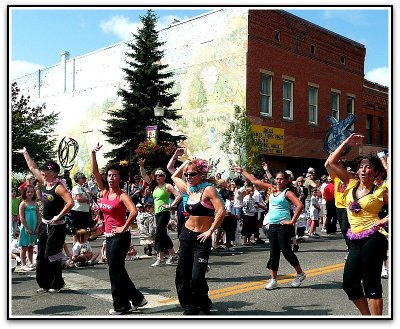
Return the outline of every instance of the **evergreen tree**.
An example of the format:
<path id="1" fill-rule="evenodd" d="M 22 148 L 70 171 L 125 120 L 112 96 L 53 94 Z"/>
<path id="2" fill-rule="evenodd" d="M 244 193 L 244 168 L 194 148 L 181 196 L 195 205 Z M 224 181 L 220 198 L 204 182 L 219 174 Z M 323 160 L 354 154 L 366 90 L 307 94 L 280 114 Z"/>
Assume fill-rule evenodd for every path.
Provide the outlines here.
<path id="1" fill-rule="evenodd" d="M 224 142 L 221 146 L 221 150 L 227 155 L 230 166 L 235 165 L 239 165 L 241 166 L 250 172 L 254 172 L 258 170 L 260 166 L 260 161 L 262 149 L 262 145 L 256 134 L 252 129 L 252 124 L 247 115 L 246 109 L 239 106 L 235 106 L 234 113 L 234 120 L 228 124 L 228 128 L 222 133 Z"/>
<path id="2" fill-rule="evenodd" d="M 50 136 L 54 133 L 54 128 L 58 118 L 58 114 L 53 112 L 48 115 L 44 115 L 42 111 L 46 108 L 45 104 L 33 108 L 29 107 L 30 96 L 25 97 L 24 95 L 19 96 L 20 90 L 16 82 L 11 85 L 11 101 L 12 123 L 11 130 L 12 150 L 21 149 L 26 147 L 29 153 L 38 163 L 55 158 L 55 139 Z M 26 172 L 28 169 L 24 158 L 19 154 L 12 153 L 12 171 L 17 172 Z"/>
<path id="3" fill-rule="evenodd" d="M 166 110 L 164 117 L 158 118 L 154 116 L 154 108 L 158 102 L 168 109 L 175 100 L 178 95 L 170 92 L 173 86 L 172 73 L 166 71 L 168 65 L 161 64 L 164 53 L 160 48 L 165 43 L 159 41 L 156 29 L 157 18 L 152 10 L 148 10 L 146 15 L 140 18 L 143 25 L 134 36 L 134 41 L 127 44 L 132 51 L 126 53 L 128 67 L 123 69 L 128 86 L 126 90 L 122 88 L 117 93 L 122 99 L 122 108 L 108 111 L 110 118 L 106 120 L 107 129 L 101 132 L 106 136 L 109 143 L 116 146 L 113 150 L 104 155 L 114 161 L 126 159 L 130 156 L 140 143 L 146 141 L 146 126 L 158 124 L 159 128 L 159 140 L 176 143 L 185 136 L 173 136 L 168 132 L 172 129 L 166 125 L 166 120 L 176 120 L 180 118 L 174 109 Z"/>

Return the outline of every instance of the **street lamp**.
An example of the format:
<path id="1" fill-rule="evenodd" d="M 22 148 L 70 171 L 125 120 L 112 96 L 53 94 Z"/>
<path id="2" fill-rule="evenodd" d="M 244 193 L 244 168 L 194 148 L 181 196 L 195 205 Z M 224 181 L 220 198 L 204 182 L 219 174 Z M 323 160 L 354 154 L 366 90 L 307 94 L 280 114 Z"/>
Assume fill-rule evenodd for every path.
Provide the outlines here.
<path id="1" fill-rule="evenodd" d="M 154 108 L 154 115 L 157 117 L 163 117 L 164 115 L 165 108 L 164 108 L 160 102 L 158 102 Z"/>

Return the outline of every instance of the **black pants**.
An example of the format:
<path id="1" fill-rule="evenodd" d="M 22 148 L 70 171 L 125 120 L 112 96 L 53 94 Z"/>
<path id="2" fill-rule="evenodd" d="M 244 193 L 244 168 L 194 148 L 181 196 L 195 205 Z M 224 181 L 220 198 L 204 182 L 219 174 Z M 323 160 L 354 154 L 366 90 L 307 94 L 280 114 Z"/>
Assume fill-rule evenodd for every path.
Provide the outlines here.
<path id="1" fill-rule="evenodd" d="M 185 311 L 197 313 L 198 308 L 206 312 L 210 311 L 212 307 L 212 303 L 208 295 L 209 289 L 206 281 L 205 274 L 207 270 L 208 261 L 211 250 L 212 241 L 209 237 L 204 243 L 200 243 L 197 237 L 200 233 L 194 232 L 184 227 L 183 228 L 179 239 L 180 241 L 179 258 L 176 273 L 175 283 L 180 304 Z"/>
<path id="2" fill-rule="evenodd" d="M 125 267 L 125 258 L 129 249 L 131 241 L 131 235 L 129 231 L 106 238 L 106 253 L 109 269 L 109 275 L 111 286 L 111 290 L 113 301 L 113 306 L 116 311 L 121 311 L 123 312 L 131 309 L 130 300 L 135 307 L 140 304 L 144 297 L 142 293 L 138 290 L 136 288 L 128 274 Z"/>
<path id="3" fill-rule="evenodd" d="M 166 211 L 155 214 L 156 220 L 155 246 L 155 250 L 158 252 L 173 248 L 173 244 L 171 239 L 168 235 L 167 227 L 170 220 L 170 213 L 169 211 Z"/>
<path id="4" fill-rule="evenodd" d="M 356 240 L 350 240 L 350 250 L 345 265 L 343 276 L 343 289 L 348 296 L 349 300 L 355 300 L 364 297 L 375 299 L 382 298 L 381 272 L 384 258 L 385 259 L 388 247 L 388 242 L 385 236 L 378 232 L 376 232 L 372 237 Z"/>
<path id="5" fill-rule="evenodd" d="M 71 225 L 74 230 L 85 229 L 85 230 L 91 227 L 91 216 L 90 212 L 77 211 L 71 210 Z"/>
<path id="6" fill-rule="evenodd" d="M 48 225 L 42 222 L 40 228 L 38 238 L 38 252 L 36 262 L 36 280 L 40 288 L 47 289 L 61 289 L 64 285 L 64 280 L 62 276 L 62 265 L 61 267 L 62 252 L 65 241 L 66 233 L 66 228 L 65 224 L 57 225 Z M 50 261 L 49 256 L 57 256 L 57 260 Z"/>
<path id="7" fill-rule="evenodd" d="M 270 224 L 268 230 L 268 234 L 270 245 L 270 257 L 267 264 L 267 268 L 273 271 L 278 271 L 279 267 L 280 257 L 280 251 L 293 268 L 299 264 L 298 258 L 292 250 L 291 245 L 291 239 L 293 235 L 293 227 L 289 227 L 292 225 Z"/>
<path id="8" fill-rule="evenodd" d="M 337 218 L 337 214 L 336 210 L 335 201 L 326 201 L 326 232 L 327 234 L 334 233 L 336 232 Z"/>
<path id="9" fill-rule="evenodd" d="M 337 216 L 337 217 L 342 234 L 345 240 L 347 246 L 351 245 L 350 244 L 349 240 L 347 237 L 347 232 L 350 227 L 349 221 L 348 220 L 347 209 L 345 208 L 336 208 Z"/>

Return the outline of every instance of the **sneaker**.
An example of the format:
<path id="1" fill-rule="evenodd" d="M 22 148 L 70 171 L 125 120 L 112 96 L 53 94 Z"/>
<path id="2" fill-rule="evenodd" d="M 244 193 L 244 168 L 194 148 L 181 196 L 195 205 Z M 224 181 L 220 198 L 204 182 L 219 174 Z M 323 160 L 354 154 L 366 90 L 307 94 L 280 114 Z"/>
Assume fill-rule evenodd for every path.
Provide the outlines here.
<path id="1" fill-rule="evenodd" d="M 293 245 L 293 252 L 298 252 L 299 250 L 299 245 Z"/>
<path id="2" fill-rule="evenodd" d="M 132 307 L 131 309 L 124 311 L 117 311 L 114 309 L 110 309 L 109 312 L 110 315 L 122 315 L 129 314 L 133 312 L 133 311 Z"/>
<path id="3" fill-rule="evenodd" d="M 296 278 L 292 281 L 291 286 L 294 287 L 299 287 L 299 285 L 300 287 L 302 280 L 303 282 L 306 277 L 306 275 L 303 271 L 302 273 L 297 275 Z"/>
<path id="4" fill-rule="evenodd" d="M 310 237 L 315 238 L 319 238 L 320 237 L 319 234 L 315 233 L 311 235 L 310 236 Z"/>
<path id="5" fill-rule="evenodd" d="M 48 291 L 48 289 L 40 288 L 35 291 L 40 294 L 43 293 L 47 293 Z"/>
<path id="6" fill-rule="evenodd" d="M 276 280 L 274 279 L 270 279 L 266 286 L 263 288 L 267 290 L 272 290 L 278 288 L 278 285 Z"/>
<path id="7" fill-rule="evenodd" d="M 47 291 L 50 293 L 60 293 L 61 291 L 61 287 L 60 289 L 56 289 L 52 288 Z"/>
<path id="8" fill-rule="evenodd" d="M 32 267 L 29 266 L 29 265 L 25 265 L 21 267 L 20 270 L 26 272 L 32 271 L 36 269 Z"/>
<path id="9" fill-rule="evenodd" d="M 175 256 L 171 256 L 167 259 L 166 264 L 167 265 L 172 265 L 177 262 L 178 258 L 176 255 Z"/>
<path id="10" fill-rule="evenodd" d="M 98 260 L 89 260 L 87 263 L 88 266 L 94 265 L 98 263 Z"/>
<path id="11" fill-rule="evenodd" d="M 322 227 L 321 232 L 327 232 L 325 228 L 323 228 Z"/>
<path id="12" fill-rule="evenodd" d="M 134 311 L 136 310 L 140 307 L 142 307 L 148 304 L 148 301 L 143 297 L 142 301 L 141 302 L 138 306 L 134 306 L 133 304 L 132 309 Z"/>
<path id="13" fill-rule="evenodd" d="M 166 265 L 166 262 L 163 260 L 157 259 L 157 261 L 150 266 L 153 267 L 158 267 Z"/>
<path id="14" fill-rule="evenodd" d="M 381 274 L 381 278 L 388 279 L 388 270 L 385 266 L 384 268 L 383 266 Z"/>

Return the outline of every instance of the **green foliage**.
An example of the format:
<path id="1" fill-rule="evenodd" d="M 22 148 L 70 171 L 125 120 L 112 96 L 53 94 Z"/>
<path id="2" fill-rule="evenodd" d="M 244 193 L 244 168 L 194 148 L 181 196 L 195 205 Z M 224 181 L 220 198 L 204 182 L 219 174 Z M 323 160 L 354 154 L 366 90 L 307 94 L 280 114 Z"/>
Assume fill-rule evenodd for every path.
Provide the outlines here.
<path id="1" fill-rule="evenodd" d="M 140 17 L 143 27 L 137 30 L 137 34 L 133 34 L 134 42 L 126 44 L 131 50 L 125 54 L 127 67 L 122 69 L 126 74 L 125 79 L 128 85 L 127 89 L 119 89 L 118 94 L 122 99 L 122 108 L 107 111 L 110 116 L 106 121 L 108 127 L 102 133 L 106 136 L 109 143 L 116 146 L 113 150 L 105 154 L 106 157 L 116 161 L 127 159 L 132 151 L 136 149 L 140 143 L 146 140 L 146 126 L 159 124 L 159 140 L 171 142 L 175 144 L 186 137 L 182 136 L 173 136 L 168 132 L 172 129 L 166 124 L 166 120 L 178 120 L 177 109 L 168 109 L 163 118 L 155 118 L 154 113 L 154 108 L 159 101 L 167 109 L 176 100 L 177 94 L 169 92 L 173 89 L 172 73 L 167 71 L 168 66 L 161 64 L 164 52 L 159 49 L 164 43 L 159 41 L 156 26 L 157 18 L 152 10 L 148 10 L 146 16 Z"/>
<path id="2" fill-rule="evenodd" d="M 139 144 L 138 148 L 135 151 L 136 158 L 139 159 L 141 158 L 146 160 L 145 165 L 152 170 L 158 167 L 163 167 L 165 168 L 168 162 L 174 153 L 176 149 L 176 147 L 174 143 L 166 141 L 163 141 L 157 144 L 150 141 L 146 141 Z"/>
<path id="3" fill-rule="evenodd" d="M 51 159 L 55 159 L 55 139 L 51 137 L 54 132 L 54 128 L 58 119 L 58 113 L 53 112 L 47 116 L 42 112 L 46 108 L 45 104 L 33 108 L 29 106 L 30 96 L 25 97 L 24 95 L 19 96 L 20 90 L 16 82 L 11 85 L 11 101 L 12 123 L 11 129 L 12 133 L 11 137 L 12 141 L 12 150 L 20 149 L 26 147 L 29 153 L 34 160 L 38 162 L 43 162 Z M 12 171 L 17 172 L 23 172 L 28 170 L 24 157 L 20 154 L 12 153 Z"/>
<path id="4" fill-rule="evenodd" d="M 245 108 L 239 106 L 235 106 L 234 113 L 234 120 L 228 123 L 228 127 L 224 133 L 222 133 L 224 142 L 221 146 L 221 150 L 226 154 L 230 165 L 238 165 L 244 168 L 250 172 L 256 171 L 260 164 L 260 159 L 262 150 L 262 146 L 256 135 L 252 129 L 252 124 L 248 118 L 247 113 Z"/>

